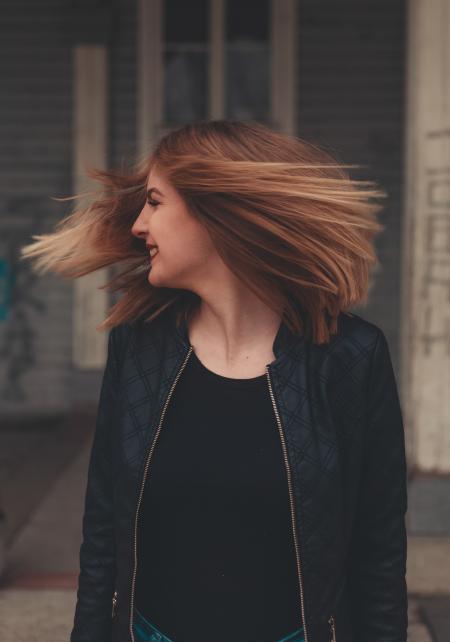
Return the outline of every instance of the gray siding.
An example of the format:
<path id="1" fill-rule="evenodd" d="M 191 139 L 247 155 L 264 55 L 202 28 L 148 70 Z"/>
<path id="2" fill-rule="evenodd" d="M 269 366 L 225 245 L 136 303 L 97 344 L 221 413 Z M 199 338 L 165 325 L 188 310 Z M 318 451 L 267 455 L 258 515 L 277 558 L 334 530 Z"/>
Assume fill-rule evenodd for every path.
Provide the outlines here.
<path id="1" fill-rule="evenodd" d="M 131 2 L 127 0 L 121 0 L 117 3 L 116 14 L 117 18 L 114 32 L 110 59 L 111 71 L 111 101 L 110 105 L 111 129 L 111 140 L 110 155 L 111 163 L 115 166 L 119 166 L 124 162 L 132 161 L 136 152 L 136 98 L 137 94 L 136 71 L 137 59 L 136 40 L 137 36 L 136 15 L 136 2 Z"/>
<path id="2" fill-rule="evenodd" d="M 71 310 L 71 288 L 53 277 L 34 278 L 27 263 L 17 264 L 17 252 L 20 245 L 27 242 L 31 235 L 47 230 L 65 208 L 52 201 L 51 197 L 68 195 L 70 190 L 71 144 L 71 60 L 65 32 L 65 4 L 54 0 L 3 0 L 0 27 L 0 70 L 2 98 L 0 102 L 0 220 L 1 256 L 11 261 L 16 277 L 13 314 L 7 321 L 0 322 L 0 348 L 2 355 L 0 370 L 0 405 L 2 413 L 27 414 L 37 410 L 57 411 L 65 409 L 69 401 Z"/>
<path id="3" fill-rule="evenodd" d="M 26 415 L 38 412 L 63 412 L 72 405 L 97 401 L 101 372 L 78 371 L 72 365 L 72 285 L 52 275 L 36 277 L 31 272 L 28 262 L 18 263 L 18 248 L 30 240 L 31 235 L 51 230 L 55 223 L 70 211 L 70 203 L 56 203 L 50 198 L 70 195 L 72 191 L 72 43 L 77 42 L 94 42 L 98 33 L 100 42 L 107 39 L 110 49 L 110 137 L 109 160 L 115 166 L 133 159 L 135 149 L 136 57 L 135 44 L 136 4 L 122 0 L 111 4 L 108 31 L 89 28 L 83 13 L 90 8 L 81 6 L 77 17 L 73 2 L 58 0 L 3 0 L 0 27 L 0 67 L 2 94 L 0 105 L 0 217 L 1 257 L 11 260 L 16 277 L 13 314 L 0 324 L 0 347 L 2 358 L 0 368 L 0 413 Z M 92 17 L 101 27 L 105 13 L 93 13 Z"/>
<path id="4" fill-rule="evenodd" d="M 402 237 L 402 212 L 405 61 L 406 35 L 406 6 L 404 0 L 340 0 L 300 0 L 298 31 L 298 135 L 321 144 L 343 162 L 367 165 L 365 170 L 351 170 L 351 176 L 376 180 L 388 193 L 389 197 L 380 219 L 387 228 L 377 237 L 376 244 L 381 264 L 374 274 L 374 280 L 367 305 L 354 311 L 380 325 L 386 333 L 399 379 L 400 276 Z"/>

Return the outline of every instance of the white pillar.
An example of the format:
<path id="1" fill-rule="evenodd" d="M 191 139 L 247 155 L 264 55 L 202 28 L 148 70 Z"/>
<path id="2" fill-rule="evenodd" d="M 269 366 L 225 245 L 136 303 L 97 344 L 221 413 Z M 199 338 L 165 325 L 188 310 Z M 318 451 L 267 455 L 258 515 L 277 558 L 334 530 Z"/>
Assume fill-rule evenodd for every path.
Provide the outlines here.
<path id="1" fill-rule="evenodd" d="M 450 16 L 450 0 L 410 0 L 407 84 L 406 190 L 405 198 L 403 320 L 402 364 L 404 391 L 404 412 L 408 428 L 408 443 L 410 460 L 418 471 L 450 474 Z"/>
<path id="2" fill-rule="evenodd" d="M 108 104 L 107 91 L 107 51 L 104 45 L 79 45 L 74 48 L 74 142 L 73 185 L 76 193 L 87 191 L 93 187 L 86 174 L 87 167 L 105 168 L 107 161 Z M 107 334 L 96 330 L 96 326 L 102 322 L 106 316 L 109 307 L 108 294 L 103 290 L 97 289 L 108 280 L 108 270 L 105 268 L 75 280 L 74 287 L 73 332 L 73 363 L 79 368 L 101 368 L 105 362 L 107 343 Z"/>

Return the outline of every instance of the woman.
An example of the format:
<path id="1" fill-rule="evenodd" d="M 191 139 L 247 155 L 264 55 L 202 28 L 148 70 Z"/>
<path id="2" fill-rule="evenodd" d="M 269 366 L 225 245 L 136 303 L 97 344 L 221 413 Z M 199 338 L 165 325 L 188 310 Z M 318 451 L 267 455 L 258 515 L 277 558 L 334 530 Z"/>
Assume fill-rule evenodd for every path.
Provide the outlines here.
<path id="1" fill-rule="evenodd" d="M 88 474 L 77 599 L 71 642 L 141 641 L 226 642 L 407 642 L 406 543 L 405 515 L 407 506 L 405 444 L 401 410 L 388 345 L 382 329 L 346 309 L 366 299 L 371 268 L 377 261 L 372 239 L 383 227 L 374 217 L 381 207 L 371 200 L 384 194 L 368 181 L 356 181 L 324 151 L 298 138 L 286 136 L 253 122 L 211 121 L 187 125 L 164 136 L 155 148 L 129 172 L 90 171 L 105 187 L 87 210 L 74 211 L 53 234 L 37 236 L 23 255 L 36 258 L 36 267 L 75 278 L 104 266 L 126 262 L 106 287 L 123 293 L 100 328 L 111 328 Z"/>

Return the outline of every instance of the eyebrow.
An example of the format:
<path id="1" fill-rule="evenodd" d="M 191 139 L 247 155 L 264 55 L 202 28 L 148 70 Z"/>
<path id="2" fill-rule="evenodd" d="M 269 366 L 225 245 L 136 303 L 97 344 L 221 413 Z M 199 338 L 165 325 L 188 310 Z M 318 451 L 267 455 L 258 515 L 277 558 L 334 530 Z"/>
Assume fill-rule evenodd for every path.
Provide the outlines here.
<path id="1" fill-rule="evenodd" d="M 161 196 L 164 196 L 157 188 L 153 187 L 147 191 L 147 198 L 150 198 L 153 191 L 157 193 Z"/>

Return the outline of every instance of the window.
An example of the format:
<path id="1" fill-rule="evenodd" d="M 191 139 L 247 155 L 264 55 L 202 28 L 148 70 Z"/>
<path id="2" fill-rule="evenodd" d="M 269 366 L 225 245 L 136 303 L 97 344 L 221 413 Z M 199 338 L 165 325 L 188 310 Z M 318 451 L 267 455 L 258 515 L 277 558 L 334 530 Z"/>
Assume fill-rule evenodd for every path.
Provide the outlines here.
<path id="1" fill-rule="evenodd" d="M 270 27 L 270 5 L 269 0 L 259 0 L 257 7 L 251 2 L 244 2 L 240 0 L 227 0 L 227 7 L 225 25 L 225 114 L 226 118 L 252 119 L 270 122 L 270 78 L 271 56 Z"/>
<path id="2" fill-rule="evenodd" d="M 209 0 L 164 0 L 163 5 L 163 36 L 162 47 L 163 69 L 163 120 L 165 125 L 177 125 L 183 122 L 208 118 L 208 74 L 209 52 L 209 14 L 210 4 Z"/>
<path id="3" fill-rule="evenodd" d="M 138 147 L 144 154 L 152 142 L 165 132 L 189 121 L 212 118 L 254 119 L 287 133 L 295 133 L 294 95 L 295 77 L 295 0 L 177 0 L 139 0 L 138 32 L 139 62 L 138 103 Z"/>

